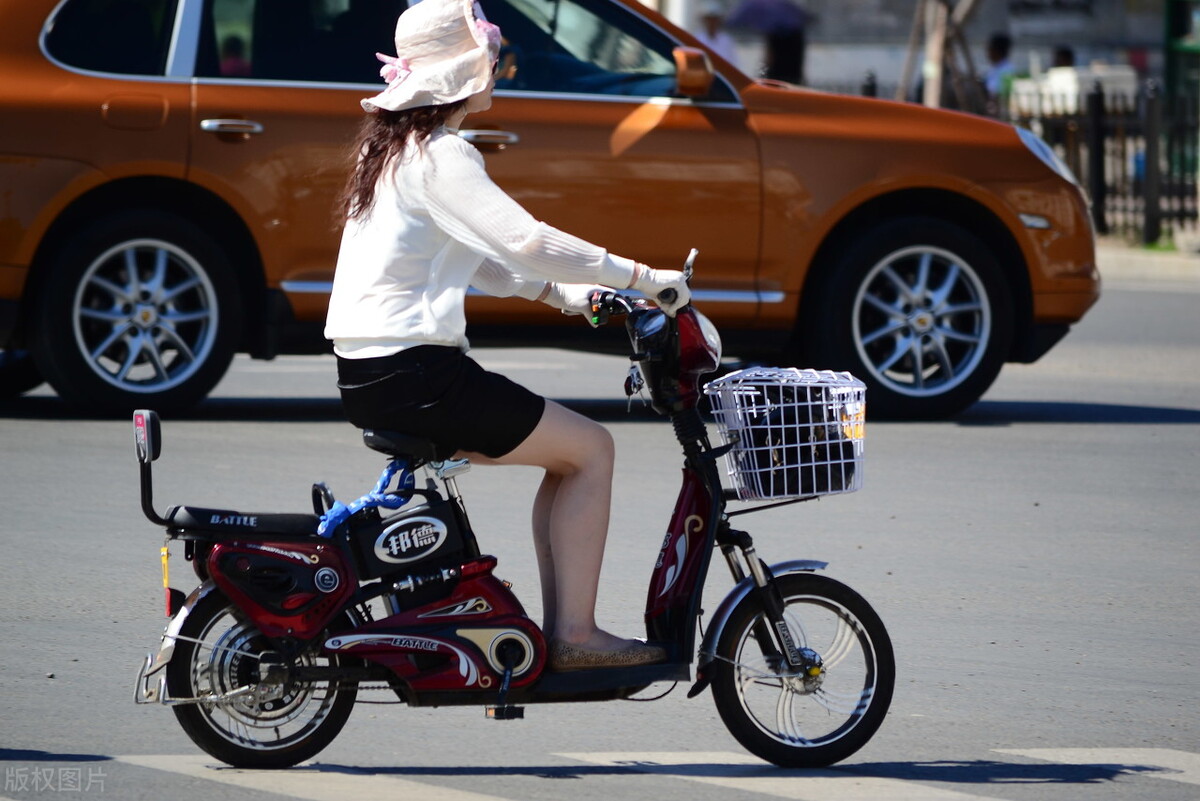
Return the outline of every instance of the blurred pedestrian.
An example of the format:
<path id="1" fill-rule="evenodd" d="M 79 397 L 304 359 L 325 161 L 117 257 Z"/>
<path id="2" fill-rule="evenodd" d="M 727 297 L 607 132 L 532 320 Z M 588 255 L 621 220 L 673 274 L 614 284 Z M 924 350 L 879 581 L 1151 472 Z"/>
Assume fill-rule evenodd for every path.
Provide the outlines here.
<path id="1" fill-rule="evenodd" d="M 985 73 L 984 82 L 989 98 L 996 98 L 1008 93 L 1015 70 L 1010 59 L 1012 41 L 1009 35 L 1002 33 L 995 33 L 989 39 L 987 46 L 987 55 L 989 66 Z"/>
<path id="2" fill-rule="evenodd" d="M 1074 51 L 1071 47 L 1064 45 L 1060 45 L 1054 48 L 1052 59 L 1052 67 L 1072 67 L 1075 63 Z"/>
<path id="3" fill-rule="evenodd" d="M 713 0 L 705 5 L 701 13 L 700 22 L 700 29 L 695 32 L 696 37 L 705 45 L 715 53 L 736 66 L 738 65 L 736 49 L 736 45 L 733 38 L 724 28 L 725 13 L 720 3 Z"/>
<path id="4" fill-rule="evenodd" d="M 987 56 L 989 65 L 984 75 L 984 84 L 986 95 L 986 114 L 995 117 L 1003 116 L 1007 99 L 1010 95 L 1012 82 L 1015 72 L 1010 56 L 1012 41 L 1010 36 L 1004 33 L 995 33 L 989 39 L 987 46 Z"/>
<path id="5" fill-rule="evenodd" d="M 251 75 L 251 64 L 245 57 L 245 42 L 240 36 L 231 35 L 223 39 L 220 64 L 220 75 L 227 77 L 247 77 Z"/>
<path id="6" fill-rule="evenodd" d="M 732 30 L 747 30 L 757 32 L 763 36 L 766 50 L 763 75 L 767 78 L 800 85 L 804 83 L 804 73 L 807 25 L 814 19 L 808 11 L 790 0 L 742 0 L 725 21 L 726 27 Z"/>

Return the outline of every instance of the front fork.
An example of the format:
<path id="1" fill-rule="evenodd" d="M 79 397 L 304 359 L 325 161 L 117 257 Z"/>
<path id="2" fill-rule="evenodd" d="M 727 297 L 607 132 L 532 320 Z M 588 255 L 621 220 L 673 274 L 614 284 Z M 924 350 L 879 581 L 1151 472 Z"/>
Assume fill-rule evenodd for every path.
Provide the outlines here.
<path id="1" fill-rule="evenodd" d="M 721 545 L 721 549 L 735 581 L 740 584 L 746 577 L 739 551 L 748 567 L 754 586 L 751 591 L 763 610 L 763 615 L 755 625 L 756 638 L 769 664 L 783 665 L 782 658 L 792 671 L 807 668 L 806 657 L 796 645 L 784 618 L 784 604 L 774 580 L 773 572 L 758 558 L 752 538 L 747 532 L 730 530 L 729 534 L 734 543 Z"/>
<path id="2" fill-rule="evenodd" d="M 782 672 L 797 674 L 821 669 L 819 655 L 795 642 L 784 616 L 785 606 L 775 581 L 775 576 L 798 572 L 811 572 L 824 569 L 828 563 L 814 560 L 793 560 L 768 567 L 758 556 L 752 539 L 748 533 L 730 529 L 726 526 L 718 535 L 718 544 L 736 585 L 714 612 L 700 650 L 697 668 L 697 679 L 687 696 L 693 697 L 706 689 L 712 678 L 711 666 L 715 658 L 717 645 L 733 610 L 746 598 L 752 596 L 763 613 L 755 625 L 755 638 L 767 663 Z"/>

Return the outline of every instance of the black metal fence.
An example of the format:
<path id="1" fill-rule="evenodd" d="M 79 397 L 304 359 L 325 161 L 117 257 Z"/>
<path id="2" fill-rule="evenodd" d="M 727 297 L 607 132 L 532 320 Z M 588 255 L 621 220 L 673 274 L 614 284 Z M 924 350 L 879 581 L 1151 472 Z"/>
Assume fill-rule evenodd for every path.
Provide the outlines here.
<path id="1" fill-rule="evenodd" d="M 1147 244 L 1169 241 L 1179 232 L 1195 232 L 1198 226 L 1197 172 L 1200 167 L 1200 101 L 1197 97 L 1165 98 L 1154 81 L 1141 83 L 1134 97 L 1105 92 L 1098 84 L 1080 97 L 1033 95 L 1013 98 L 1004 114 L 1009 121 L 1034 131 L 1050 144 L 1081 182 L 1090 199 L 1092 216 L 1097 232 Z M 893 97 L 893 87 L 882 87 L 870 73 L 859 87 L 842 89 L 870 96 Z"/>
<path id="2" fill-rule="evenodd" d="M 1165 99 L 1153 81 L 1142 84 L 1134 97 L 1105 93 L 1098 85 L 1080 98 L 1041 98 L 1039 103 L 1014 102 L 1010 109 L 1011 121 L 1034 131 L 1051 144 L 1081 181 L 1091 201 L 1095 230 L 1152 245 L 1179 232 L 1195 230 L 1197 223 L 1197 161 L 1200 130 L 1196 97 Z"/>

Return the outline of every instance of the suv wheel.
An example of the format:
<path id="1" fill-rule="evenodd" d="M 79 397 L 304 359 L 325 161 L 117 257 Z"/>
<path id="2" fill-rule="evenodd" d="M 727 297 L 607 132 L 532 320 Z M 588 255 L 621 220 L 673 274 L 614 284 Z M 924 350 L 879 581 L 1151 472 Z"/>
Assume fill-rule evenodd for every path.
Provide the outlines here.
<path id="1" fill-rule="evenodd" d="M 939 418 L 953 415 L 979 399 L 995 379 L 1009 351 L 1012 334 L 1011 294 L 995 257 L 979 238 L 957 225 L 933 218 L 912 217 L 888 221 L 867 231 L 842 253 L 820 284 L 804 329 L 808 350 L 822 368 L 848 370 L 868 384 L 868 410 L 880 416 L 907 418 Z"/>
<path id="2" fill-rule="evenodd" d="M 204 398 L 226 372 L 240 335 L 241 297 L 228 256 L 202 229 L 181 217 L 152 210 L 137 210 L 106 217 L 73 234 L 52 258 L 45 281 L 41 285 L 32 349 L 39 369 L 65 402 L 89 412 L 115 413 L 146 405 L 163 411 L 186 408 Z"/>

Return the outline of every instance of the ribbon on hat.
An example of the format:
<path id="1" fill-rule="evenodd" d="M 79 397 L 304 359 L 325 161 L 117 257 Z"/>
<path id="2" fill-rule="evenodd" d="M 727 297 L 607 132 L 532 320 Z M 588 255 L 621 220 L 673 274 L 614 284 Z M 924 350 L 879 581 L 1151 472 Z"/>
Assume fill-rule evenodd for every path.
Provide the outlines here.
<path id="1" fill-rule="evenodd" d="M 493 61 L 497 59 L 502 43 L 501 31 L 499 27 L 487 20 L 480 3 L 476 1 L 473 5 L 473 12 L 475 19 L 475 26 L 478 33 L 482 35 L 486 42 Z"/>
<path id="2" fill-rule="evenodd" d="M 502 41 L 500 28 L 494 24 L 484 19 L 476 19 L 475 24 L 476 28 L 484 37 L 487 42 L 489 50 L 494 57 L 499 52 Z"/>
<path id="3" fill-rule="evenodd" d="M 380 53 L 376 53 L 377 59 L 385 64 L 380 70 L 380 76 L 391 86 L 397 85 L 409 76 L 412 72 L 408 58 L 393 57 Z"/>

